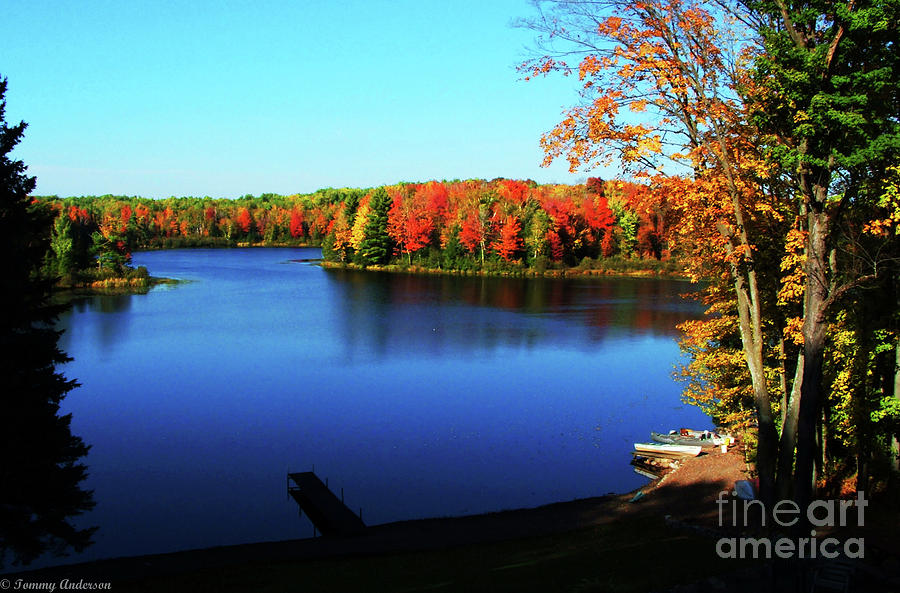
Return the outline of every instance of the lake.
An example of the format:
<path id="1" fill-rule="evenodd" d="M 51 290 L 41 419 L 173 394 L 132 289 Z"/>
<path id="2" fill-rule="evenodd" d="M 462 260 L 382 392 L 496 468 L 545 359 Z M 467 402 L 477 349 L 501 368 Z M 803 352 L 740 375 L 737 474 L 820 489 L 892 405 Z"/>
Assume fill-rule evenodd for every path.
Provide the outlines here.
<path id="1" fill-rule="evenodd" d="M 159 286 L 146 295 L 100 296 L 79 299 L 60 320 L 62 348 L 75 359 L 62 370 L 83 385 L 67 396 L 62 411 L 73 414 L 72 430 L 90 444 L 88 488 L 95 490 L 96 508 L 78 523 L 100 526 L 95 545 L 83 554 L 43 564 L 251 542 L 311 537 L 313 528 L 286 494 L 286 472 L 315 470 L 369 524 L 525 507 L 631 490 L 648 482 L 629 466 L 632 443 L 649 439 L 649 431 L 710 424 L 698 409 L 683 404 L 672 374 L 679 357 L 675 324 L 701 314 L 701 305 L 678 297 L 694 288 L 679 280 L 608 278 L 576 280 L 418 276 L 323 269 L 314 263 L 318 249 L 181 250 L 135 253 L 134 265 L 146 265 L 153 275 L 183 279 L 186 283 Z"/>

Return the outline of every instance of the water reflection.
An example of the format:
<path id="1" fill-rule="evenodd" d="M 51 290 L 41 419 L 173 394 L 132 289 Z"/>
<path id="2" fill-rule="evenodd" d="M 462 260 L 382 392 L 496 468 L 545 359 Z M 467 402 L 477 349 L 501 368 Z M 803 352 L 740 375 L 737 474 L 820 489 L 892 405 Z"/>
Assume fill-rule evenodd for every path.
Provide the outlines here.
<path id="1" fill-rule="evenodd" d="M 143 295 L 123 294 L 109 294 L 111 295 L 68 296 L 70 306 L 68 310 L 60 316 L 57 327 L 65 331 L 61 337 L 60 344 L 64 350 L 68 348 L 71 337 L 71 332 L 87 327 L 91 328 L 95 343 L 98 349 L 108 351 L 127 336 L 130 320 L 129 313 L 132 309 L 134 299 Z M 71 321 L 74 316 L 94 318 L 89 326 L 84 325 L 80 328 L 72 328 Z"/>
<path id="2" fill-rule="evenodd" d="M 500 346 L 529 349 L 538 343 L 563 348 L 594 348 L 611 339 L 640 336 L 670 339 L 677 337 L 676 325 L 688 318 L 699 318 L 703 309 L 698 303 L 679 297 L 690 290 L 690 284 L 676 280 L 618 278 L 614 279 L 596 278 L 581 280 L 404 275 L 346 270 L 329 270 L 326 275 L 333 295 L 332 299 L 340 325 L 346 357 L 353 358 L 368 352 L 380 358 L 395 352 L 415 351 L 434 355 L 463 354 L 483 350 L 490 351 Z"/>
<path id="3" fill-rule="evenodd" d="M 700 410 L 683 406 L 670 372 L 678 357 L 674 326 L 699 312 L 699 306 L 676 296 L 691 289 L 685 283 L 655 280 L 601 279 L 573 281 L 411 276 L 326 270 L 308 263 L 284 262 L 318 255 L 311 249 L 165 250 L 135 254 L 135 262 L 161 276 L 191 280 L 168 291 L 130 297 L 94 297 L 82 301 L 63 319 L 65 348 L 74 358 L 65 371 L 84 385 L 65 399 L 65 413 L 73 412 L 73 430 L 92 445 L 89 487 L 96 492 L 97 507 L 84 521 L 102 527 L 88 556 L 101 557 L 309 536 L 312 526 L 296 520 L 296 506 L 284 494 L 285 471 L 315 468 L 347 488 L 350 506 L 363 507 L 368 524 L 422 517 L 523 507 L 635 488 L 643 483 L 628 464 L 632 443 L 653 431 L 702 423 Z"/>
<path id="4" fill-rule="evenodd" d="M 126 312 L 131 309 L 132 301 L 135 295 L 129 294 L 121 294 L 119 295 L 96 295 L 76 300 L 73 304 L 73 308 L 80 312 L 84 312 L 89 310 L 104 313 L 113 313 Z"/>
<path id="5" fill-rule="evenodd" d="M 78 553 L 91 544 L 95 527 L 77 528 L 75 524 L 83 513 L 94 508 L 93 493 L 82 486 L 88 472 L 83 460 L 89 449 L 81 437 L 71 431 L 72 414 L 60 413 L 59 404 L 78 383 L 60 371 L 67 358 L 60 348 L 58 333 L 35 322 L 17 320 L 15 324 L 5 322 L 0 339 L 4 352 L 0 364 L 0 374 L 4 378 L 3 395 L 0 399 L 0 560 L 0 567 L 27 565 L 45 553 L 64 554 L 71 548 Z M 46 309 L 13 306 L 13 316 L 22 316 L 27 320 L 51 313 Z M 9 580 L 3 580 L 0 588 L 9 589 Z M 29 294 L 34 295 L 35 287 L 28 287 Z"/>

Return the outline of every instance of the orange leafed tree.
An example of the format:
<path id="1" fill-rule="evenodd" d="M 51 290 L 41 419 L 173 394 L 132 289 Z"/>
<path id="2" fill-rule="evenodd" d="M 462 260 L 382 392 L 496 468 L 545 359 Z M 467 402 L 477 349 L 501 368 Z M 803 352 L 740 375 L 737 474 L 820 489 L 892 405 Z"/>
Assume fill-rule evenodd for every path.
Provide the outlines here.
<path id="1" fill-rule="evenodd" d="M 332 247 L 335 252 L 340 254 L 341 261 L 345 260 L 352 245 L 352 226 L 349 219 L 345 202 L 341 202 L 338 206 L 337 212 L 332 222 L 332 229 L 334 238 L 334 242 Z M 360 216 L 365 217 L 365 213 L 357 214 L 358 219 Z"/>
<path id="2" fill-rule="evenodd" d="M 408 194 L 401 192 L 394 192 L 392 205 L 388 213 L 388 234 L 407 255 L 410 264 L 413 253 L 428 245 L 435 230 L 435 217 L 439 215 L 437 210 L 440 206 L 441 197 L 439 192 L 435 192 L 426 187 L 424 190 L 414 191 Z"/>
<path id="3" fill-rule="evenodd" d="M 501 222 L 497 239 L 492 245 L 493 249 L 506 261 L 514 259 L 515 254 L 522 249 L 522 240 L 520 235 L 521 229 L 521 225 L 515 216 L 509 215 Z"/>
<path id="4" fill-rule="evenodd" d="M 757 139 L 740 92 L 747 81 L 738 66 L 741 34 L 724 26 L 740 20 L 718 18 L 705 5 L 679 0 L 616 0 L 609 2 L 560 2 L 541 12 L 539 17 L 521 24 L 539 32 L 538 49 L 544 54 L 522 66 L 529 78 L 555 72 L 578 77 L 584 102 L 566 111 L 560 123 L 541 138 L 546 164 L 565 157 L 572 171 L 616 163 L 637 177 L 652 178 L 655 187 L 679 216 L 679 241 L 694 277 L 716 276 L 729 285 L 744 362 L 748 371 L 759 428 L 758 466 L 763 500 L 769 504 L 774 498 L 776 461 L 779 447 L 770 386 L 766 374 L 766 356 L 775 329 L 763 313 L 768 289 L 757 276 L 760 241 L 778 244 L 786 229 L 765 227 L 766 223 L 780 220 L 786 207 L 768 187 L 768 171 L 755 147 Z M 574 54 L 579 60 L 577 64 L 566 63 Z"/>

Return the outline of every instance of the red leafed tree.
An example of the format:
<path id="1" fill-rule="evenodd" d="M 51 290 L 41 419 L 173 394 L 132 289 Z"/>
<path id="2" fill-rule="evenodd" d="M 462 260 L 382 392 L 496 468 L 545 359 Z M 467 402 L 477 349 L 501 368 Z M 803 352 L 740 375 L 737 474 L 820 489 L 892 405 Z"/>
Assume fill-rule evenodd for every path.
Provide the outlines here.
<path id="1" fill-rule="evenodd" d="M 411 254 L 428 245 L 435 227 L 435 213 L 429 210 L 429 204 L 424 200 L 428 197 L 424 192 L 419 191 L 406 195 L 400 192 L 395 193 L 391 207 L 388 213 L 388 224 L 387 231 L 391 238 L 407 253 L 411 265 Z"/>
<path id="2" fill-rule="evenodd" d="M 148 224 L 151 218 L 151 212 L 149 208 L 145 206 L 141 205 L 137 205 L 135 209 L 135 215 L 138 221 L 142 224 Z"/>
<path id="3" fill-rule="evenodd" d="M 558 232 L 554 230 L 548 230 L 546 236 L 546 240 L 550 247 L 550 256 L 552 261 L 562 261 L 564 254 L 564 248 Z"/>
<path id="4" fill-rule="evenodd" d="M 179 233 L 179 225 L 178 214 L 170 207 L 166 207 L 166 218 L 168 227 L 167 234 L 169 236 L 177 236 Z"/>
<path id="5" fill-rule="evenodd" d="M 451 215 L 449 203 L 449 193 L 447 187 L 442 183 L 434 181 L 430 181 L 419 188 L 416 193 L 418 198 L 424 203 L 427 210 L 436 222 L 446 222 Z"/>
<path id="6" fill-rule="evenodd" d="M 212 206 L 208 206 L 204 211 L 204 216 L 205 220 L 210 221 L 214 221 L 216 218 L 216 208 Z"/>
<path id="7" fill-rule="evenodd" d="M 459 238 L 461 243 L 469 250 L 473 252 L 481 240 L 482 234 L 477 212 L 470 212 L 463 221 L 460 228 Z"/>
<path id="8" fill-rule="evenodd" d="M 590 229 L 596 232 L 607 232 L 615 222 L 615 217 L 608 205 L 608 200 L 603 196 L 599 195 L 592 199 L 585 199 L 582 206 L 585 221 Z"/>
<path id="9" fill-rule="evenodd" d="M 484 261 L 484 254 L 488 239 L 489 229 L 490 231 L 489 220 L 485 206 L 479 206 L 470 210 L 461 223 L 459 237 L 460 243 L 466 247 L 470 252 L 474 253 L 476 248 L 480 248 L 481 258 L 482 264 Z"/>
<path id="10" fill-rule="evenodd" d="M 525 202 L 527 198 L 528 186 L 523 182 L 514 180 L 504 179 L 499 183 L 499 194 L 507 201 L 518 206 L 522 206 Z"/>
<path id="11" fill-rule="evenodd" d="M 250 220 L 254 222 L 256 229 L 260 235 L 265 236 L 268 227 L 270 223 L 268 211 L 262 208 L 255 208 L 250 214 Z"/>
<path id="12" fill-rule="evenodd" d="M 541 205 L 552 221 L 552 228 L 555 238 L 554 240 L 558 246 L 559 257 L 553 257 L 554 261 L 560 261 L 567 250 L 571 252 L 577 233 L 575 226 L 575 207 L 572 200 L 554 196 L 552 197 L 544 197 L 541 201 Z"/>
<path id="13" fill-rule="evenodd" d="M 311 220 L 309 227 L 310 236 L 314 239 L 318 239 L 330 232 L 333 223 L 334 209 L 319 208 L 313 211 L 315 215 Z"/>
<path id="14" fill-rule="evenodd" d="M 244 234 L 249 233 L 251 228 L 252 223 L 252 219 L 250 214 L 247 208 L 241 207 L 238 211 L 236 222 Z"/>
<path id="15" fill-rule="evenodd" d="M 573 204 L 572 200 L 567 200 L 556 198 L 551 198 L 546 200 L 542 203 L 542 207 L 550 217 L 558 231 L 563 235 L 573 236 L 575 234 Z"/>
<path id="16" fill-rule="evenodd" d="M 291 212 L 290 223 L 289 228 L 291 236 L 298 239 L 304 235 L 303 223 L 304 221 L 302 212 L 298 208 L 294 208 Z"/>
<path id="17" fill-rule="evenodd" d="M 642 191 L 635 193 L 631 198 L 632 208 L 641 216 L 641 228 L 638 234 L 638 247 L 660 260 L 668 250 L 674 231 L 678 226 L 678 210 L 669 205 L 669 195 L 663 191 L 653 191 L 645 187 Z"/>
<path id="18" fill-rule="evenodd" d="M 608 257 L 612 256 L 615 252 L 616 245 L 615 242 L 615 235 L 611 228 L 605 232 L 601 242 L 601 252 L 604 257 Z"/>
<path id="19" fill-rule="evenodd" d="M 90 214 L 87 209 L 80 209 L 76 206 L 70 206 L 68 213 L 68 216 L 71 221 L 74 222 L 78 221 L 83 224 L 90 220 Z"/>
<path id="20" fill-rule="evenodd" d="M 521 249 L 523 244 L 520 236 L 521 226 L 517 217 L 509 215 L 505 218 L 500 226 L 499 235 L 492 247 L 504 260 L 508 261 L 512 260 L 514 255 Z"/>
<path id="21" fill-rule="evenodd" d="M 170 237 L 178 233 L 177 221 L 174 216 L 172 208 L 167 206 L 163 211 L 157 212 L 154 218 L 155 225 L 159 230 L 159 232 L 164 233 L 166 237 Z"/>
<path id="22" fill-rule="evenodd" d="M 125 232 L 128 222 L 132 218 L 133 211 L 130 205 L 126 204 L 121 208 L 120 215 L 120 232 Z"/>

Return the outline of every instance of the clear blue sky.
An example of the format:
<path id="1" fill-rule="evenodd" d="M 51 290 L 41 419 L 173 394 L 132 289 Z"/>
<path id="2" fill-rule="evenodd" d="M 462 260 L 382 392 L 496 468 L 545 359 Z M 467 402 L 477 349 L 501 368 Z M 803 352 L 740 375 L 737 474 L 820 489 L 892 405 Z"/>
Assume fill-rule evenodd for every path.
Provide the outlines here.
<path id="1" fill-rule="evenodd" d="M 513 19 L 534 14 L 527 0 L 453 0 L 292 2 L 242 1 L 204 2 L 72 1 L 11 0 L 4 3 L 0 31 L 0 74 L 8 78 L 7 122 L 28 121 L 26 137 L 14 153 L 38 179 L 37 194 L 66 196 L 108 193 L 157 197 L 176 195 L 235 197 L 245 194 L 310 192 L 321 187 L 364 187 L 396 182 L 434 179 L 510 177 L 569 183 L 584 179 L 586 174 L 569 175 L 565 162 L 541 169 L 540 135 L 558 122 L 562 110 L 577 101 L 575 79 L 551 78 L 524 82 L 516 69 L 534 35 L 510 26 Z"/>

